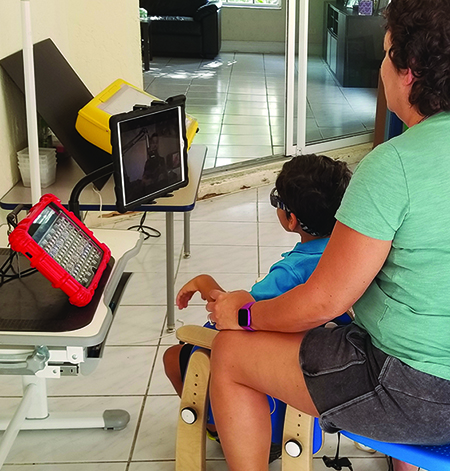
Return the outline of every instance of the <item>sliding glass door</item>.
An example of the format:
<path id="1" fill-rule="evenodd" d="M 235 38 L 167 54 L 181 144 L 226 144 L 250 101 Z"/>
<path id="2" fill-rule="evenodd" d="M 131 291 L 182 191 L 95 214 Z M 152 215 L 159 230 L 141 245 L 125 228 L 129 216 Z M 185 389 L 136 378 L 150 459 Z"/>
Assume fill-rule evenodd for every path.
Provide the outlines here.
<path id="1" fill-rule="evenodd" d="M 383 38 L 382 17 L 374 11 L 372 15 L 361 15 L 353 8 L 321 0 L 287 0 L 286 88 L 285 155 L 294 155 L 311 152 L 321 152 L 371 141 L 373 138 L 379 66 L 382 58 L 382 42 Z"/>

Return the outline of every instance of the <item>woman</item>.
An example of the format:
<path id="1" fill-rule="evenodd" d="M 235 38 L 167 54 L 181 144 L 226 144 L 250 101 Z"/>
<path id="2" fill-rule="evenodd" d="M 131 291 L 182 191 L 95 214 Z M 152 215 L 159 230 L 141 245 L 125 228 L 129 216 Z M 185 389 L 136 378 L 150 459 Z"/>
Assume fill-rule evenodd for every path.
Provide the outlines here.
<path id="1" fill-rule="evenodd" d="M 408 443 L 439 444 L 450 442 L 450 309 L 450 29 L 450 0 L 392 0 L 386 11 L 385 56 L 381 71 L 388 106 L 409 128 L 405 133 L 379 146 L 364 159 L 356 171 L 336 216 L 337 222 L 329 243 L 315 271 L 307 282 L 274 299 L 255 303 L 238 315 L 238 310 L 254 301 L 248 292 L 211 293 L 215 302 L 208 303 L 207 310 L 221 332 L 214 341 L 212 355 L 211 400 L 219 435 L 230 470 L 262 471 L 267 468 L 270 438 L 270 419 L 265 393 L 273 396 L 311 415 L 318 416 L 325 431 L 331 432 L 344 429 L 380 440 Z M 352 306 L 356 315 L 356 321 L 349 326 L 325 329 L 319 327 Z M 395 471 L 417 469 L 397 460 Z M 248 318 L 248 326 L 257 332 L 244 332 Z"/>

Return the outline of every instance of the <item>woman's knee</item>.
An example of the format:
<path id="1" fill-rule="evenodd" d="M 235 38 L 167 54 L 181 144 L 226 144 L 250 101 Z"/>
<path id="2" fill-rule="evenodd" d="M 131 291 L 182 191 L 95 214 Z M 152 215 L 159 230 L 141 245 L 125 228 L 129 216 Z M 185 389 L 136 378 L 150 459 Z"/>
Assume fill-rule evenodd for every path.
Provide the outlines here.
<path id="1" fill-rule="evenodd" d="M 242 359 L 241 353 L 242 347 L 244 341 L 242 337 L 243 332 L 235 331 L 220 331 L 218 335 L 214 338 L 211 351 L 211 369 L 213 370 L 216 364 L 220 366 L 220 370 L 226 370 L 228 366 L 235 364 L 237 357 Z"/>

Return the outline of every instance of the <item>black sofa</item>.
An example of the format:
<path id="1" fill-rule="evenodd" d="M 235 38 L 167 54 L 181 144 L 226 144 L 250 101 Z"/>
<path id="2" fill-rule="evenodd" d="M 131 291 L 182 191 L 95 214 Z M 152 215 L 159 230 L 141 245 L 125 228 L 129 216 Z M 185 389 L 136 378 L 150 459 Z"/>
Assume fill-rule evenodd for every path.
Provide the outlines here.
<path id="1" fill-rule="evenodd" d="M 140 0 L 140 6 L 146 9 L 150 17 L 149 28 L 151 52 L 153 56 L 178 57 L 201 57 L 212 59 L 219 53 L 221 46 L 221 0 Z"/>

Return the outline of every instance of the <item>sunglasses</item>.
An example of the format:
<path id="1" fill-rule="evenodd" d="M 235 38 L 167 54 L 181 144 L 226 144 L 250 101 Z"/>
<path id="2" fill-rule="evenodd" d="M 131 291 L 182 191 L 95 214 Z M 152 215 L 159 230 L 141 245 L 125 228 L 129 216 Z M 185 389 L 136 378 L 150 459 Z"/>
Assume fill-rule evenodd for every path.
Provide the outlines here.
<path id="1" fill-rule="evenodd" d="M 276 188 L 274 187 L 270 194 L 270 202 L 273 207 L 286 211 L 289 217 L 292 212 L 287 206 L 281 199 L 278 193 Z M 312 230 L 307 226 L 300 221 L 297 216 L 297 220 L 301 228 L 306 232 L 319 238 L 320 234 Z"/>
<path id="2" fill-rule="evenodd" d="M 276 188 L 274 187 L 271 192 L 270 195 L 270 202 L 273 207 L 283 210 L 289 213 L 292 213 L 286 205 L 281 199 L 278 193 Z"/>

